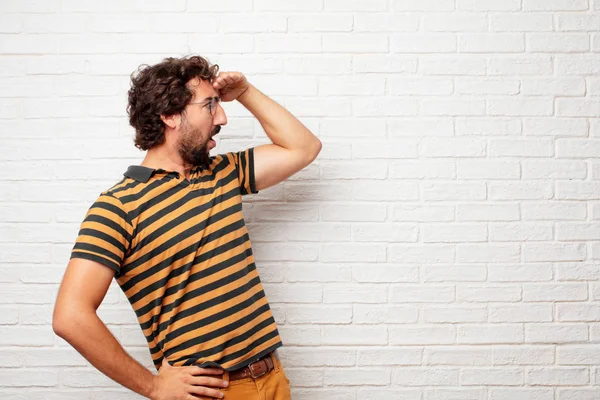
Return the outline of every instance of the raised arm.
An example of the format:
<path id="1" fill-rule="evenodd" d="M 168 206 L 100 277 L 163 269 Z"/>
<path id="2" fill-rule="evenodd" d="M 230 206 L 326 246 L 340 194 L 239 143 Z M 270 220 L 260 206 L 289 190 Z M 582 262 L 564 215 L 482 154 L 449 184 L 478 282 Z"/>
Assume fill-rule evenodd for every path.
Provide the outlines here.
<path id="1" fill-rule="evenodd" d="M 322 147 L 321 141 L 295 117 L 290 112 L 249 83 L 241 72 L 222 72 L 213 84 L 215 89 L 219 90 L 224 101 L 229 101 L 236 99 L 254 115 L 258 120 L 273 144 L 259 145 L 254 150 L 254 171 L 257 190 L 265 189 L 278 183 L 306 167 L 316 158 Z"/>
<path id="2" fill-rule="evenodd" d="M 256 189 L 261 190 L 274 185 L 282 181 L 306 167 L 316 158 L 322 147 L 321 141 L 295 117 L 287 110 L 249 83 L 249 88 L 238 98 L 239 102 L 247 108 L 258 120 L 273 144 L 261 145 L 257 146 L 254 151 L 254 164 Z"/>

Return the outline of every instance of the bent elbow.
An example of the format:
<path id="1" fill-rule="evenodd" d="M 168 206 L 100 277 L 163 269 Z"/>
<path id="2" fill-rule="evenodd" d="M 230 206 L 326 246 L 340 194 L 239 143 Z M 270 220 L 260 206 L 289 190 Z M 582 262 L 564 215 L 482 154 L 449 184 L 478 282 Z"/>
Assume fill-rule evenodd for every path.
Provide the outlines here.
<path id="1" fill-rule="evenodd" d="M 60 337 L 65 338 L 69 331 L 69 327 L 76 325 L 71 317 L 72 314 L 67 311 L 55 308 L 53 315 L 52 322 L 52 328 L 55 334 Z"/>
<path id="2" fill-rule="evenodd" d="M 315 140 L 312 146 L 311 147 L 311 151 L 309 152 L 310 156 L 310 162 L 314 161 L 316 159 L 322 148 L 322 143 L 319 139 L 315 139 Z"/>

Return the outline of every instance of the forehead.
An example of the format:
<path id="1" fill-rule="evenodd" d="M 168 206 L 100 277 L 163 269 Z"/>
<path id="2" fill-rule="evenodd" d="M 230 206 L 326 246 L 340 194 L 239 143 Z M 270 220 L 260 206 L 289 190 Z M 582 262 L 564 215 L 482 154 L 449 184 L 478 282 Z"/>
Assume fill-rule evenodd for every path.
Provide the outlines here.
<path id="1" fill-rule="evenodd" d="M 193 100 L 202 100 L 208 97 L 219 97 L 219 92 L 213 87 L 211 82 L 207 80 L 203 80 L 196 77 L 189 80 L 186 84 L 187 87 L 194 92 Z"/>

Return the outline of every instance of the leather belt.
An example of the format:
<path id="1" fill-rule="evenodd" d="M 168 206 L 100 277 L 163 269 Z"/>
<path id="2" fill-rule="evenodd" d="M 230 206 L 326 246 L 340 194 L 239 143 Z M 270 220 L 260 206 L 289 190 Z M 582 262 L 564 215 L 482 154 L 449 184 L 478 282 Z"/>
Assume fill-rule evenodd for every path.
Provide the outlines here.
<path id="1" fill-rule="evenodd" d="M 266 374 L 271 371 L 274 367 L 273 359 L 271 358 L 271 354 L 273 354 L 275 359 L 279 359 L 278 355 L 276 351 L 264 355 L 261 359 L 256 361 L 252 362 L 247 366 L 237 370 L 229 372 L 229 380 L 231 381 L 251 377 L 255 379 Z"/>

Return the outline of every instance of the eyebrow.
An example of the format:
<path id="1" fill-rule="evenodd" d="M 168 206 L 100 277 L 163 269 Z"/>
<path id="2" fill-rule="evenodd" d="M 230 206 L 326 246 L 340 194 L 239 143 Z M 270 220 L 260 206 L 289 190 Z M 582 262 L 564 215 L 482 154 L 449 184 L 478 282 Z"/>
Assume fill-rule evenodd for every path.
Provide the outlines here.
<path id="1" fill-rule="evenodd" d="M 207 97 L 203 100 L 205 101 L 212 100 L 210 99 L 217 98 L 215 99 L 220 100 L 220 96 L 214 96 L 210 97 Z"/>

